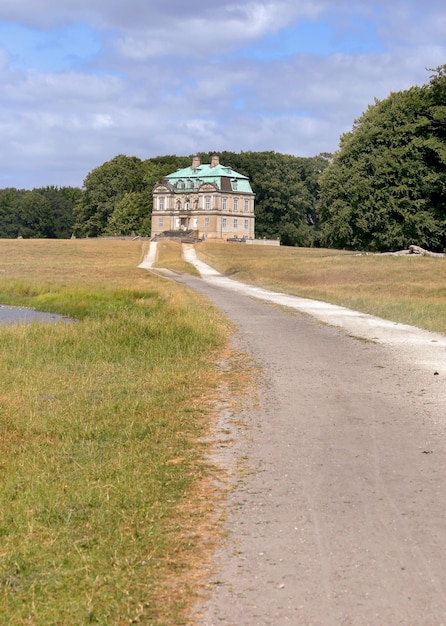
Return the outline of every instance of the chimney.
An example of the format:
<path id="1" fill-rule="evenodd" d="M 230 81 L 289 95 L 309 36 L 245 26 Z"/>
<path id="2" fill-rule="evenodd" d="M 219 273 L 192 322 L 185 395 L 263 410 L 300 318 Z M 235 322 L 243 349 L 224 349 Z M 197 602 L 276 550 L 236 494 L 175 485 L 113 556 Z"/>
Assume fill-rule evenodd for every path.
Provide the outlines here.
<path id="1" fill-rule="evenodd" d="M 219 156 L 213 154 L 211 162 L 211 167 L 214 167 L 219 165 Z"/>
<path id="2" fill-rule="evenodd" d="M 200 166 L 200 158 L 198 156 L 194 156 L 192 160 L 192 167 L 195 168 Z"/>

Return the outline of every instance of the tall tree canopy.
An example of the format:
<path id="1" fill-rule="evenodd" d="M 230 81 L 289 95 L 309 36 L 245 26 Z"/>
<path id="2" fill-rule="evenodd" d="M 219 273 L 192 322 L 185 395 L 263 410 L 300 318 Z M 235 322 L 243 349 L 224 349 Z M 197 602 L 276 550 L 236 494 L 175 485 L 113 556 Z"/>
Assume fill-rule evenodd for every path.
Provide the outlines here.
<path id="1" fill-rule="evenodd" d="M 104 235 L 113 235 L 150 234 L 150 220 L 152 205 L 152 189 L 156 182 L 175 169 L 186 166 L 189 162 L 189 158 L 172 156 L 158 157 L 144 161 L 136 157 L 118 155 L 111 160 L 97 167 L 86 176 L 81 199 L 74 208 L 75 220 L 74 231 L 76 235 L 94 237 Z"/>
<path id="2" fill-rule="evenodd" d="M 72 235 L 73 223 L 73 207 L 81 196 L 81 190 L 73 187 L 47 187 L 30 190 L 20 190 L 13 188 L 0 189 L 0 238 L 15 238 L 21 236 L 27 238 L 68 238 Z"/>
<path id="3" fill-rule="evenodd" d="M 253 191 L 255 191 L 256 237 L 279 238 L 284 245 L 312 246 L 319 239 L 318 228 L 319 217 L 317 212 L 318 182 L 321 173 L 329 164 L 330 155 L 321 155 L 309 158 L 298 157 L 269 151 L 267 152 L 220 152 L 220 161 L 249 177 Z M 213 152 L 200 154 L 201 159 L 209 161 Z"/>
<path id="4" fill-rule="evenodd" d="M 375 102 L 354 125 L 353 130 L 341 136 L 340 149 L 335 155 L 332 163 L 325 171 L 320 180 L 320 212 L 322 223 L 322 243 L 329 247 L 378 251 L 404 248 L 413 243 L 434 250 L 443 250 L 446 246 L 446 67 L 438 68 L 428 85 L 394 93 L 384 100 Z"/>
<path id="5" fill-rule="evenodd" d="M 144 164 L 138 157 L 128 157 L 124 155 L 119 155 L 91 171 L 85 178 L 82 197 L 75 207 L 75 231 L 77 235 L 90 236 L 94 237 L 104 234 L 109 219 L 112 215 L 117 205 L 123 198 L 126 193 L 136 193 L 144 191 Z"/>
<path id="6" fill-rule="evenodd" d="M 219 152 L 221 162 L 249 177 L 256 196 L 256 233 L 258 237 L 279 238 L 286 245 L 312 245 L 316 237 L 318 217 L 316 209 L 319 175 L 328 164 L 327 157 L 302 158 L 273 152 Z M 75 207 L 75 233 L 84 236 L 150 234 L 150 218 L 152 207 L 152 190 L 155 184 L 165 176 L 180 168 L 189 166 L 193 157 L 169 155 L 152 158 L 145 161 L 120 155 L 98 167 L 88 174 L 85 180 L 81 199 Z M 213 152 L 198 154 L 203 162 L 210 162 Z"/>

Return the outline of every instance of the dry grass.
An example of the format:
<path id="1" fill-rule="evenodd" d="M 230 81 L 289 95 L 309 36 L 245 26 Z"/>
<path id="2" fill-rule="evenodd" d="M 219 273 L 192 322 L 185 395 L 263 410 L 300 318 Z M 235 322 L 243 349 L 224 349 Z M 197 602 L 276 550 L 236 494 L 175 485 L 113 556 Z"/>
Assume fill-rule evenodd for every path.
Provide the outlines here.
<path id="1" fill-rule="evenodd" d="M 147 243 L 102 240 L 45 241 L 1 240 L 0 245 L 0 302 L 25 305 L 78 318 L 80 323 L 48 326 L 37 324 L 0 327 L 0 444 L 2 479 L 0 486 L 0 624 L 141 624 L 159 625 L 190 624 L 190 610 L 202 583 L 203 564 L 207 564 L 219 530 L 214 505 L 219 493 L 214 483 L 219 471 L 207 459 L 211 414 L 223 388 L 231 389 L 230 397 L 241 395 L 248 385 L 252 373 L 240 374 L 239 364 L 227 350 L 230 328 L 222 316 L 205 301 L 181 286 L 136 268 L 147 252 Z M 334 251 L 203 243 L 197 246 L 198 255 L 227 275 L 274 289 L 332 302 L 446 333 L 445 261 L 441 259 L 357 256 Z M 180 258 L 180 248 L 170 245 L 163 249 L 160 264 L 171 263 L 175 271 L 193 271 Z"/>
<path id="2" fill-rule="evenodd" d="M 230 244 L 204 243 L 195 246 L 200 258 L 220 271 L 237 279 L 271 289 L 340 305 L 395 321 L 409 324 L 446 334 L 446 259 L 407 256 L 397 257 L 378 255 L 360 255 L 338 251 L 329 250 Z"/>
<path id="3" fill-rule="evenodd" d="M 185 273 L 191 274 L 199 277 L 199 273 L 193 265 L 187 262 L 182 258 L 181 247 L 181 243 L 172 241 L 160 241 L 157 246 L 157 257 L 153 268 L 164 268 L 180 274 Z"/>
<path id="4" fill-rule="evenodd" d="M 0 487 L 0 624 L 117 624 L 133 623 L 167 625 L 188 623 L 189 608 L 197 596 L 196 574 L 208 557 L 216 522 L 212 502 L 212 478 L 216 470 L 209 465 L 207 437 L 215 398 L 228 374 L 218 364 L 227 356 L 228 323 L 203 298 L 137 267 L 146 252 L 141 243 L 97 240 L 51 241 L 0 241 L 0 302 L 26 305 L 79 318 L 78 324 L 0 326 L 0 448 L 2 472 Z"/>

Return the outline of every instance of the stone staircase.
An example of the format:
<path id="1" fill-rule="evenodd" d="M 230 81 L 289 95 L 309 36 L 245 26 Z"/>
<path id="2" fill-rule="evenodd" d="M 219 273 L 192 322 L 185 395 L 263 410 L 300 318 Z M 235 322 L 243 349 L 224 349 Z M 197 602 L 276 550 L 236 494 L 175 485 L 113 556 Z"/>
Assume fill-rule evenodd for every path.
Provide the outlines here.
<path id="1" fill-rule="evenodd" d="M 169 240 L 178 241 L 182 243 L 196 243 L 199 239 L 197 230 L 172 230 L 170 231 L 166 231 L 153 237 L 152 241 L 158 241 Z"/>

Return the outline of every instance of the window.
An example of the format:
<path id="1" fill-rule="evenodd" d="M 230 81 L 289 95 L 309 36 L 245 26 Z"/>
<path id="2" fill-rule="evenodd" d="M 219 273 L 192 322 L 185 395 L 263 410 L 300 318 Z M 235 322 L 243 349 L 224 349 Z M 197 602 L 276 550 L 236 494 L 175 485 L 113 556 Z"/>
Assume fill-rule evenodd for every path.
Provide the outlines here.
<path id="1" fill-rule="evenodd" d="M 204 223 L 204 227 L 207 228 L 209 227 L 209 218 L 205 218 Z"/>
<path id="2" fill-rule="evenodd" d="M 238 226 L 238 220 L 236 219 L 233 220 L 233 226 L 235 230 Z"/>
<path id="3" fill-rule="evenodd" d="M 160 211 L 164 211 L 165 209 L 165 198 L 159 198 L 159 204 L 158 208 Z"/>
<path id="4" fill-rule="evenodd" d="M 185 184 L 183 180 L 179 180 L 177 184 L 177 188 L 182 189 L 186 188 L 185 187 Z"/>
<path id="5" fill-rule="evenodd" d="M 225 211 L 227 210 L 227 198 L 223 198 L 222 201 L 222 210 Z"/>
<path id="6" fill-rule="evenodd" d="M 237 180 L 235 179 L 233 179 L 232 182 L 232 188 L 233 190 L 237 190 L 238 186 Z"/>
<path id="7" fill-rule="evenodd" d="M 249 221 L 250 220 L 246 219 L 244 221 L 244 228 L 245 230 L 249 230 Z"/>
<path id="8" fill-rule="evenodd" d="M 238 212 L 238 199 L 234 199 L 233 202 L 233 208 L 234 212 Z"/>
<path id="9" fill-rule="evenodd" d="M 159 227 L 162 228 L 163 228 L 164 224 L 164 222 L 163 218 L 159 218 Z"/>
<path id="10" fill-rule="evenodd" d="M 190 202 L 188 199 L 185 204 L 185 210 L 189 211 L 190 209 Z"/>
<path id="11" fill-rule="evenodd" d="M 222 226 L 225 230 L 227 227 L 227 219 L 225 218 L 223 218 L 222 222 Z"/>
<path id="12" fill-rule="evenodd" d="M 193 228 L 197 228 L 198 224 L 198 220 L 199 219 L 195 218 L 193 220 Z"/>
<path id="13" fill-rule="evenodd" d="M 209 211 L 211 208 L 211 199 L 208 195 L 206 198 L 205 196 L 205 210 Z"/>
<path id="14" fill-rule="evenodd" d="M 188 179 L 187 183 L 187 187 L 190 189 L 194 187 L 194 183 L 192 179 Z"/>
<path id="15" fill-rule="evenodd" d="M 245 213 L 249 212 L 249 202 L 250 201 L 246 200 L 244 202 L 244 211 Z"/>

